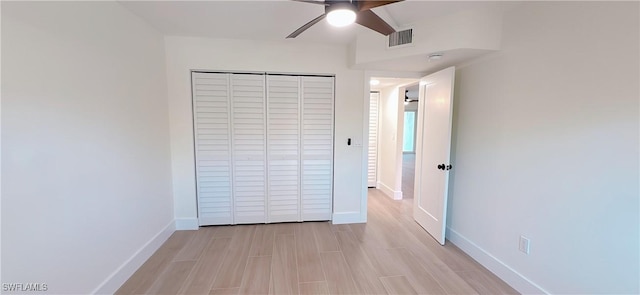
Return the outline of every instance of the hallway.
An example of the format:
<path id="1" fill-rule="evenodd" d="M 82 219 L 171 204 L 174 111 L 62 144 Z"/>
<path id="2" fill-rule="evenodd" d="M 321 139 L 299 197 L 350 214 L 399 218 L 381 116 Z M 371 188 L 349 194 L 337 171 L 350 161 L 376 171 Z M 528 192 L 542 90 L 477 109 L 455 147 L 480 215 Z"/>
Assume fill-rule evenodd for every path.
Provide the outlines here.
<path id="1" fill-rule="evenodd" d="M 404 199 L 409 199 L 414 197 L 414 188 L 415 166 L 415 154 L 411 153 L 403 153 L 402 174 L 402 191 Z"/>

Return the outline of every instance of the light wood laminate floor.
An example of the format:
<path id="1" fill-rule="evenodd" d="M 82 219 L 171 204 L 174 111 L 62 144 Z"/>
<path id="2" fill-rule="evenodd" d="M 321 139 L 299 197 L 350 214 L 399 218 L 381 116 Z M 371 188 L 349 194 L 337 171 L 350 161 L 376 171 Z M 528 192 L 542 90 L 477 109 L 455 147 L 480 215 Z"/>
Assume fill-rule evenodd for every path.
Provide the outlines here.
<path id="1" fill-rule="evenodd" d="M 411 200 L 393 201 L 375 189 L 369 189 L 368 220 L 366 224 L 335 225 L 325 222 L 292 223 L 204 227 L 197 231 L 176 231 L 164 244 L 119 290 L 116 294 L 517 294 L 517 292 L 450 243 L 442 247 L 411 219 Z"/>

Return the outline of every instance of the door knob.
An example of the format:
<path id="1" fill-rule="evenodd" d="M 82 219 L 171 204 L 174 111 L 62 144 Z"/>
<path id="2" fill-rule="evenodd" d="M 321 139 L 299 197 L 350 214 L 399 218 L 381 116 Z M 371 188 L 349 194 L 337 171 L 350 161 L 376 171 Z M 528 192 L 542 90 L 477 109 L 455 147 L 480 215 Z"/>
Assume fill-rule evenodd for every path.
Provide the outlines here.
<path id="1" fill-rule="evenodd" d="M 437 167 L 437 169 L 441 170 L 445 170 L 445 164 L 439 164 Z"/>
<path id="2" fill-rule="evenodd" d="M 451 170 L 452 169 L 452 165 L 450 164 L 446 166 L 446 170 Z"/>

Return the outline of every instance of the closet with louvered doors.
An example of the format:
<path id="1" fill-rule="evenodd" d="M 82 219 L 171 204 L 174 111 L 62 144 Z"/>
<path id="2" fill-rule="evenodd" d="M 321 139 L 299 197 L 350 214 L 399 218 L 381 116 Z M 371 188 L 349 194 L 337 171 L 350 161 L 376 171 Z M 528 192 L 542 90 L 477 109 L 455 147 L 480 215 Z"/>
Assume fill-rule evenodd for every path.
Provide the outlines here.
<path id="1" fill-rule="evenodd" d="M 330 220 L 332 211 L 334 77 L 270 74 L 210 73 L 192 72 L 193 110 L 196 163 L 196 180 L 199 225 L 287 222 L 319 220 Z"/>

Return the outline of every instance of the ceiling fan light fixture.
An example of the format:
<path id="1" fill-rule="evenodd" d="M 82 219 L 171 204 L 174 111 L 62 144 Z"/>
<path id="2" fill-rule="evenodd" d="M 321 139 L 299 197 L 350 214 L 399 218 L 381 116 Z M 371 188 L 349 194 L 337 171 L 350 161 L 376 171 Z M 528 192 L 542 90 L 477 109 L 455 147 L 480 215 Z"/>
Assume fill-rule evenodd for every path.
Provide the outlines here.
<path id="1" fill-rule="evenodd" d="M 326 16 L 328 21 L 332 26 L 339 27 L 343 27 L 351 24 L 355 22 L 356 18 L 356 13 L 355 8 L 352 4 L 345 3 L 345 5 L 335 4 L 329 7 L 330 11 L 328 11 Z"/>

